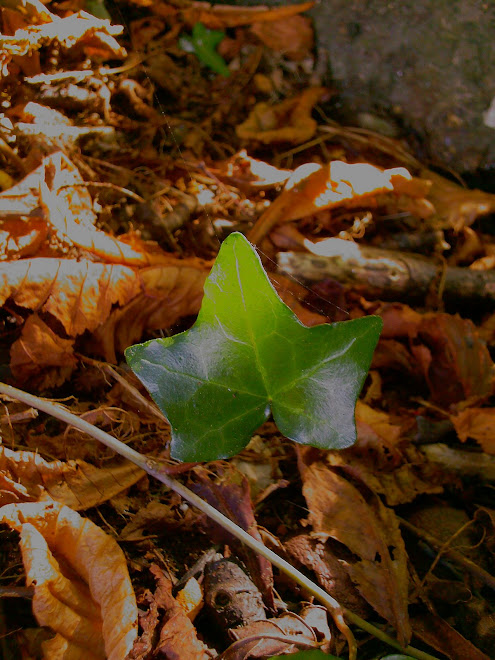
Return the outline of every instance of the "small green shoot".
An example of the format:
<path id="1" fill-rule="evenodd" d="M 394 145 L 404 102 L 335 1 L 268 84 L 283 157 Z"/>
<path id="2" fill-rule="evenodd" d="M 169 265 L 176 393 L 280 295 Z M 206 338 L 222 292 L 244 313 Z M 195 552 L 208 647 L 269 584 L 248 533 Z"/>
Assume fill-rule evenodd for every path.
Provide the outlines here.
<path id="1" fill-rule="evenodd" d="M 179 44 L 180 48 L 188 52 L 193 52 L 201 62 L 215 72 L 227 77 L 231 73 L 223 58 L 219 55 L 216 49 L 218 45 L 226 35 L 223 31 L 211 30 L 206 27 L 200 21 L 194 25 L 191 35 L 182 35 L 179 39 Z"/>
<path id="2" fill-rule="evenodd" d="M 233 456 L 245 447 L 255 430 L 265 422 L 271 413 L 281 433 L 296 442 L 326 449 L 342 449 L 355 443 L 355 404 L 366 377 L 382 325 L 380 317 L 370 316 L 340 323 L 324 324 L 309 328 L 303 325 L 277 295 L 266 274 L 255 250 L 241 233 L 233 233 L 225 240 L 205 284 L 203 303 L 196 322 L 190 330 L 168 338 L 156 339 L 129 347 L 125 352 L 127 361 L 172 425 L 171 455 L 180 461 L 206 461 Z"/>

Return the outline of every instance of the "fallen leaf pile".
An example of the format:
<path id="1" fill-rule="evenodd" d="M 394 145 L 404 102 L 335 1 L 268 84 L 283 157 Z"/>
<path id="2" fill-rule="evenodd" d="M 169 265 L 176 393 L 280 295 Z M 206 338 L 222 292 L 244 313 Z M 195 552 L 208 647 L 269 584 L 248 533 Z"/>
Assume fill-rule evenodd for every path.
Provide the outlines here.
<path id="1" fill-rule="evenodd" d="M 317 73 L 310 2 L 272 8 L 231 6 L 190 0 L 125 0 L 121 2 L 6 0 L 0 10 L 0 330 L 1 380 L 54 400 L 157 461 L 253 536 L 306 572 L 347 609 L 407 643 L 452 660 L 494 658 L 495 476 L 495 242 L 492 218 L 495 194 L 469 189 L 415 159 L 406 143 L 332 121 L 335 89 Z M 315 648 L 343 656 L 345 643 L 324 610 L 264 561 L 187 504 L 85 435 L 4 396 L 0 410 L 0 656 L 29 658 L 140 659 L 160 658 L 245 660 Z M 306 326 L 379 314 L 385 325 L 356 411 L 357 443 L 341 452 L 294 447 L 268 420 L 238 457 L 202 465 L 175 463 L 170 457 L 170 426 L 123 363 L 123 350 L 137 342 L 175 334 L 191 327 L 201 306 L 203 287 L 222 240 L 235 230 L 256 245 L 277 293 Z M 387 648 L 368 635 L 359 643 L 359 660 L 385 657 Z M 215 579 L 230 561 L 224 592 L 239 610 L 229 612 Z M 32 615 L 18 603 L 32 600 Z"/>

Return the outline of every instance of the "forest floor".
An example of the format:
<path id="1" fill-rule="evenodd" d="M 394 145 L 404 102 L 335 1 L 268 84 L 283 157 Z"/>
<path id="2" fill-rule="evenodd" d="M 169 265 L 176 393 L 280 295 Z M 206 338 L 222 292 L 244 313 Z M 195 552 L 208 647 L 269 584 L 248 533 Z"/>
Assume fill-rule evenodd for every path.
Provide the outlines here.
<path id="1" fill-rule="evenodd" d="M 495 658 L 495 228 L 495 195 L 466 187 L 458 175 L 418 160 L 406 134 L 394 139 L 366 129 L 338 124 L 330 115 L 335 92 L 322 84 L 315 65 L 313 23 L 303 14 L 313 3 L 259 10 L 183 0 L 129 0 L 106 6 L 99 0 L 9 0 L 1 6 L 0 93 L 0 379 L 9 385 L 60 403 L 79 418 L 97 426 L 152 460 L 326 590 L 345 609 L 371 625 L 363 630 L 348 617 L 360 660 L 379 660 L 394 652 L 381 633 L 394 638 L 410 657 L 459 660 Z M 82 432 L 2 393 L 0 463 L 0 655 L 5 658 L 203 659 L 244 660 L 311 651 L 348 658 L 348 641 L 337 621 L 298 585 L 158 481 Z M 380 315 L 384 327 L 356 408 L 357 443 L 343 450 L 302 447 L 282 435 L 272 419 L 256 430 L 245 450 L 229 459 L 183 464 L 170 457 L 170 425 L 126 363 L 123 350 L 136 343 L 189 330 L 200 310 L 205 282 L 223 240 L 233 232 L 243 233 L 255 247 L 277 293 L 306 327 Z"/>

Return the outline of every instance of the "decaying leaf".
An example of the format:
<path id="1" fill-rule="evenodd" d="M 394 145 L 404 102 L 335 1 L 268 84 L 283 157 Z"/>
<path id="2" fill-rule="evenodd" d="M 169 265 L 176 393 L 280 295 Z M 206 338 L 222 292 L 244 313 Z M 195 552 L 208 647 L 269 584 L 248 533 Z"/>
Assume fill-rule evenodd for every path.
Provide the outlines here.
<path id="1" fill-rule="evenodd" d="M 495 455 L 495 408 L 467 408 L 459 413 L 451 416 L 451 420 L 461 441 L 464 442 L 470 438 L 477 441 L 485 452 L 489 454 Z"/>
<path id="2" fill-rule="evenodd" d="M 200 479 L 200 483 L 194 485 L 194 491 L 213 506 L 235 522 L 257 540 L 261 540 L 261 536 L 257 526 L 250 494 L 249 483 L 245 476 L 234 468 L 226 470 L 217 484 L 209 478 L 205 470 L 197 468 L 195 472 Z M 265 602 L 271 609 L 274 605 L 272 566 L 268 560 L 252 551 L 213 522 L 208 519 L 205 522 L 207 528 L 218 540 L 228 544 L 235 549 L 237 555 L 243 559 L 253 580 L 262 594 Z"/>
<path id="3" fill-rule="evenodd" d="M 495 368 L 486 344 L 479 338 L 476 328 L 471 320 L 452 315 L 439 313 L 424 315 L 419 328 L 418 336 L 423 344 L 420 350 L 411 349 L 422 369 L 433 400 L 440 405 L 447 406 L 463 401 L 481 402 L 489 397 L 494 391 Z"/>
<path id="4" fill-rule="evenodd" d="M 309 55 L 314 44 L 313 39 L 314 39 L 311 19 L 299 15 L 295 15 L 284 19 L 272 22 L 254 23 L 251 27 L 251 31 L 266 45 L 272 50 L 286 56 L 295 61 L 300 61 Z"/>
<path id="5" fill-rule="evenodd" d="M 433 204 L 441 226 L 459 231 L 464 227 L 470 227 L 478 217 L 495 212 L 495 195 L 484 191 L 464 188 L 434 172 L 426 169 L 422 174 L 433 183 L 428 198 Z"/>
<path id="6" fill-rule="evenodd" d="M 18 29 L 10 39 L 3 38 L 2 46 L 10 55 L 23 55 L 38 49 L 48 43 L 56 42 L 66 49 L 71 49 L 78 45 L 82 46 L 88 54 L 97 54 L 100 59 L 121 58 L 125 57 L 126 52 L 115 39 L 114 35 L 122 34 L 123 26 L 111 25 L 110 20 L 97 18 L 84 10 L 62 18 L 46 10 L 43 14 L 43 23 L 39 25 L 30 25 L 23 29 Z"/>
<path id="7" fill-rule="evenodd" d="M 369 612 L 369 607 L 352 581 L 344 563 L 340 560 L 328 549 L 324 543 L 308 534 L 301 533 L 287 539 L 284 543 L 284 547 L 297 567 L 301 566 L 315 573 L 318 583 L 342 605 L 360 616 L 366 616 Z"/>
<path id="8" fill-rule="evenodd" d="M 77 364 L 77 360 L 73 353 L 74 341 L 60 337 L 35 313 L 27 318 L 22 330 L 21 336 L 11 346 L 11 360 L 10 364 L 13 375 L 19 383 L 29 382 L 43 390 L 50 387 L 57 387 L 69 378 Z"/>
<path id="9" fill-rule="evenodd" d="M 195 0 L 191 6 L 182 10 L 182 17 L 190 26 L 200 21 L 206 26 L 213 29 L 221 29 L 240 26 L 260 22 L 268 22 L 277 21 L 309 10 L 315 5 L 314 1 L 303 2 L 299 4 L 285 5 L 278 7 L 268 7 L 264 5 L 249 7 L 238 7 L 225 4 L 214 4 L 199 0 Z M 140 2 L 147 2 L 147 0 L 133 0 Z M 162 11 L 155 10 L 159 15 Z M 150 3 L 153 7 L 156 3 Z"/>
<path id="10" fill-rule="evenodd" d="M 257 243 L 277 224 L 299 219 L 326 209 L 341 207 L 353 207 L 365 204 L 372 205 L 375 197 L 385 194 L 406 195 L 416 199 L 423 199 L 429 188 L 429 182 L 414 179 L 406 169 L 401 167 L 384 170 L 367 163 L 348 164 L 342 161 L 332 161 L 326 164 L 308 163 L 297 168 L 288 180 L 283 191 L 264 213 L 260 217 L 247 236 L 252 243 Z M 433 213 L 433 207 L 426 205 L 424 214 Z"/>
<path id="11" fill-rule="evenodd" d="M 357 442 L 353 447 L 340 452 L 330 451 L 324 456 L 327 464 L 338 468 L 342 474 L 361 481 L 372 491 L 384 496 L 386 503 L 390 506 L 412 502 L 418 495 L 441 493 L 445 484 L 451 483 L 452 478 L 437 466 L 427 461 L 422 453 L 407 441 L 400 437 L 401 431 L 400 427 L 390 422 L 389 415 L 381 411 L 375 410 L 358 400 L 356 408 Z"/>
<path id="12" fill-rule="evenodd" d="M 62 504 L 51 502 L 14 504 L 4 506 L 0 511 L 0 521 L 19 531 L 21 536 L 21 548 L 28 585 L 34 585 L 33 611 L 40 625 L 50 627 L 56 634 L 54 638 L 43 644 L 45 656 L 53 660 L 70 657 L 91 660 L 122 660 L 131 649 L 137 634 L 137 607 L 124 556 L 116 542 L 93 523 Z"/>
<path id="13" fill-rule="evenodd" d="M 37 453 L 29 451 L 14 451 L 0 445 L 0 506 L 12 503 L 28 501 L 42 501 L 52 499 L 75 510 L 85 510 L 103 503 L 136 483 L 145 473 L 128 461 L 120 461 L 98 468 L 82 460 L 56 461 L 46 461 Z"/>
<path id="14" fill-rule="evenodd" d="M 383 505 L 378 497 L 366 488 L 359 489 L 321 460 L 313 449 L 298 449 L 300 470 L 303 483 L 303 491 L 309 510 L 309 519 L 314 531 L 322 541 L 331 537 L 343 544 L 354 556 L 348 561 L 341 561 L 360 593 L 373 607 L 382 616 L 396 629 L 399 639 L 404 645 L 411 637 L 407 608 L 408 600 L 408 579 L 406 554 L 397 519 L 393 511 Z"/>
<path id="15" fill-rule="evenodd" d="M 157 657 L 170 658 L 176 658 L 182 660 L 208 660 L 210 656 L 204 643 L 199 640 L 194 626 L 181 605 L 172 595 L 172 583 L 158 567 L 154 566 L 151 570 L 158 582 L 155 598 L 159 607 L 165 609 L 165 615 L 163 619 L 158 642 L 155 653 Z"/>
<path id="16" fill-rule="evenodd" d="M 266 144 L 284 142 L 295 144 L 301 143 L 312 138 L 317 128 L 317 122 L 311 116 L 312 109 L 326 92 L 326 88 L 316 87 L 310 87 L 296 97 L 282 101 L 277 105 L 273 105 L 263 102 L 258 103 L 251 112 L 247 120 L 235 128 L 239 138 Z"/>

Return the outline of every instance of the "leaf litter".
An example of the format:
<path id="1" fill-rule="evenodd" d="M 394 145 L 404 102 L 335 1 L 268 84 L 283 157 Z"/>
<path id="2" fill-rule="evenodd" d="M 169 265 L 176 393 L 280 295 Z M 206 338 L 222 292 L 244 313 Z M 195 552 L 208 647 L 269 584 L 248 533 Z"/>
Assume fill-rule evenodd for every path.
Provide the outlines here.
<path id="1" fill-rule="evenodd" d="M 142 0 L 106 7 L 112 19 L 93 16 L 80 2 L 46 3 L 29 0 L 2 6 L 0 72 L 6 100 L 0 118 L 0 310 L 3 380 L 62 401 L 76 414 L 97 422 L 141 452 L 157 458 L 235 518 L 242 527 L 302 567 L 351 611 L 390 630 L 405 644 L 412 636 L 450 659 L 494 657 L 493 612 L 493 456 L 495 318 L 493 314 L 495 242 L 488 218 L 495 209 L 495 195 L 467 188 L 418 161 L 403 142 L 339 124 L 331 118 L 333 92 L 316 74 L 309 2 L 275 9 Z M 1 564 L 2 651 L 17 656 L 28 638 L 18 629 L 44 627 L 46 642 L 29 647 L 29 657 L 254 658 L 318 646 L 338 656 L 345 644 L 330 620 L 312 611 L 304 594 L 170 493 L 80 434 L 5 398 L 1 412 L 0 513 L 3 522 Z M 204 283 L 223 238 L 237 230 L 256 243 L 274 286 L 306 326 L 379 314 L 385 325 L 356 413 L 357 443 L 344 451 L 297 449 L 267 420 L 238 458 L 196 466 L 171 459 L 169 427 L 123 362 L 123 351 L 134 342 L 170 336 L 191 326 L 200 308 Z M 264 604 L 265 616 L 237 628 L 214 630 L 206 615 L 208 553 L 213 548 L 222 559 L 234 559 L 242 573 L 229 584 L 236 594 L 248 578 Z M 223 36 L 212 50 L 225 63 L 227 77 L 208 69 L 208 54 L 180 47 L 198 24 Z M 363 636 L 359 659 L 383 657 L 389 648 Z M 32 585 L 33 616 L 18 606 L 23 584 Z M 397 262 L 409 264 L 406 285 L 397 289 Z M 318 276 L 301 261 L 301 256 L 317 264 Z M 359 266 L 367 276 L 349 281 Z M 441 512 L 432 525 L 430 510 Z"/>

